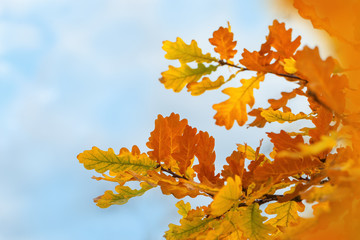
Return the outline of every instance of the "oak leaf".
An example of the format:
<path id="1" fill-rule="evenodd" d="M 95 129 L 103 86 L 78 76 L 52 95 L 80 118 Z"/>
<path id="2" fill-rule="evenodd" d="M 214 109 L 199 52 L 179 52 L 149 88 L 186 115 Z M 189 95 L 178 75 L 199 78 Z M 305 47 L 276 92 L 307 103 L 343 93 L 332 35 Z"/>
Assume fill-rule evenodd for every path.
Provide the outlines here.
<path id="1" fill-rule="evenodd" d="M 271 177 L 276 180 L 278 180 L 292 176 L 297 174 L 310 173 L 314 171 L 319 167 L 322 166 L 322 162 L 317 159 L 312 159 L 308 157 L 304 158 L 299 158 L 299 154 L 294 156 L 298 158 L 291 158 L 284 156 L 278 157 L 278 154 L 273 163 L 267 162 L 261 166 L 257 167 L 254 173 L 254 176 L 257 181 L 265 181 Z"/>
<path id="2" fill-rule="evenodd" d="M 251 52 L 244 48 L 244 52 L 242 54 L 242 58 L 239 62 L 248 69 L 259 72 L 268 73 L 266 72 L 279 73 L 285 73 L 281 65 L 277 62 L 273 63 L 273 59 L 277 59 L 276 53 L 272 52 L 272 51 L 266 55 L 262 55 L 257 51 L 255 51 Z"/>
<path id="3" fill-rule="evenodd" d="M 218 89 L 220 87 L 225 83 L 224 78 L 223 76 L 219 76 L 217 80 L 215 81 L 211 81 L 208 77 L 204 77 L 201 82 L 192 82 L 187 85 L 188 91 L 189 92 L 191 92 L 191 95 L 195 96 L 203 94 L 205 91 L 210 90 Z"/>
<path id="4" fill-rule="evenodd" d="M 294 59 L 291 57 L 292 58 L 287 58 L 283 60 L 284 61 L 279 63 L 284 67 L 284 71 L 290 74 L 295 74 L 297 71 L 296 67 L 296 63 Z"/>
<path id="5" fill-rule="evenodd" d="M 187 65 L 188 64 L 183 64 L 179 67 L 177 68 L 173 66 L 170 65 L 168 70 L 164 72 L 160 73 L 162 74 L 162 78 L 160 78 L 160 82 L 163 83 L 166 89 L 172 89 L 176 92 L 180 92 L 186 85 L 192 82 L 197 82 L 202 76 L 207 75 L 216 70 L 218 66 L 210 65 L 207 68 L 204 64 L 200 63 L 199 63 L 196 68 L 192 68 Z"/>
<path id="6" fill-rule="evenodd" d="M 301 96 L 305 95 L 303 91 L 302 90 L 303 86 L 301 86 L 298 88 L 293 89 L 291 92 L 282 92 L 281 94 L 281 98 L 279 99 L 269 99 L 268 101 L 270 104 L 272 109 L 277 110 L 285 107 L 290 99 L 294 98 L 298 95 L 302 95 Z"/>
<path id="7" fill-rule="evenodd" d="M 237 151 L 233 151 L 233 152 L 230 156 L 226 158 L 228 165 L 224 165 L 221 175 L 225 178 L 231 177 L 235 177 L 235 175 L 239 176 L 241 179 L 244 171 L 245 159 L 246 154 L 245 152 Z"/>
<path id="8" fill-rule="evenodd" d="M 213 33 L 213 38 L 210 38 L 209 41 L 211 44 L 215 46 L 215 51 L 220 54 L 220 58 L 226 60 L 228 60 L 234 57 L 234 56 L 237 52 L 238 51 L 233 49 L 235 48 L 237 42 L 232 40 L 234 35 L 230 30 L 229 28 L 220 27 L 218 30 Z"/>
<path id="9" fill-rule="evenodd" d="M 252 122 L 247 126 L 252 127 L 254 127 L 255 126 L 259 128 L 263 128 L 266 124 L 267 122 L 265 118 L 261 115 L 261 112 L 265 109 L 261 108 L 255 108 L 257 109 L 253 109 L 249 112 L 248 113 L 249 116 L 251 116 L 255 117 L 254 121 Z"/>
<path id="10" fill-rule="evenodd" d="M 80 163 L 84 164 L 84 167 L 89 170 L 93 169 L 99 173 L 103 173 L 109 170 L 115 173 L 123 172 L 131 170 L 136 172 L 140 174 L 146 174 L 147 171 L 157 168 L 157 163 L 145 154 L 139 154 L 135 152 L 131 152 L 125 148 L 121 149 L 120 154 L 116 155 L 113 149 L 109 148 L 108 151 L 104 151 L 94 146 L 91 150 L 87 150 L 77 156 Z"/>
<path id="11" fill-rule="evenodd" d="M 129 188 L 128 186 L 123 186 L 119 185 L 115 187 L 115 189 L 117 193 L 114 193 L 110 190 L 105 191 L 104 195 L 101 196 L 93 200 L 100 208 L 106 208 L 110 206 L 115 204 L 120 205 L 127 203 L 130 198 L 143 195 L 146 191 L 152 188 L 152 186 L 144 182 L 140 184 L 141 187 L 142 188 L 138 190 Z"/>
<path id="12" fill-rule="evenodd" d="M 187 217 L 181 219 L 180 221 L 180 225 L 170 224 L 169 225 L 169 229 L 165 234 L 164 236 L 166 239 L 173 240 L 194 239 L 195 238 L 209 228 L 209 223 L 210 223 L 216 219 L 212 218 L 204 218 L 205 214 L 204 209 L 202 208 L 198 208 L 195 210 L 190 210 L 188 213 Z"/>
<path id="13" fill-rule="evenodd" d="M 278 110 L 274 110 L 271 108 L 264 110 L 261 112 L 261 116 L 265 118 L 266 121 L 271 122 L 276 122 L 274 121 L 281 123 L 288 122 L 292 123 L 291 122 L 303 119 L 308 119 L 309 117 L 308 115 L 302 112 L 301 112 L 297 114 L 296 115 L 291 112 L 282 112 Z"/>
<path id="14" fill-rule="evenodd" d="M 220 173 L 215 176 L 215 167 L 214 163 L 215 161 L 216 155 L 214 150 L 215 142 L 214 138 L 209 136 L 210 135 L 206 132 L 201 131 L 197 134 L 199 134 L 199 141 L 196 147 L 195 154 L 200 164 L 194 166 L 193 168 L 198 174 L 198 179 L 203 183 L 208 184 L 206 183 L 217 185 L 219 184 L 222 185 L 222 181 L 219 177 Z"/>
<path id="15" fill-rule="evenodd" d="M 195 147 L 199 140 L 199 136 L 197 133 L 197 129 L 191 127 L 187 125 L 184 130 L 182 135 L 178 136 L 173 140 L 178 143 L 178 147 L 177 150 L 173 152 L 171 156 L 175 159 L 178 164 L 179 168 L 179 172 L 184 175 L 185 175 L 188 168 L 188 167 L 192 165 L 195 153 L 196 148 Z"/>
<path id="16" fill-rule="evenodd" d="M 261 211 L 258 204 L 256 203 L 255 203 L 247 207 L 242 216 L 241 219 L 240 227 L 243 232 L 245 237 L 252 240 L 263 240 L 270 239 L 270 238 L 269 234 L 275 231 L 275 228 L 270 225 L 266 223 L 264 225 L 264 221 L 268 218 L 261 216 Z"/>
<path id="17" fill-rule="evenodd" d="M 308 47 L 304 47 L 304 50 L 298 51 L 295 57 L 296 61 L 296 67 L 298 70 L 298 74 L 299 74 L 308 81 L 307 86 L 309 90 L 311 95 L 315 98 L 315 100 L 319 101 L 328 108 L 333 109 L 336 113 L 340 114 L 344 111 L 345 103 L 345 88 L 347 87 L 348 83 L 347 77 L 344 75 L 339 75 L 333 74 L 334 69 L 336 64 L 334 58 L 328 57 L 325 61 L 321 59 L 318 48 L 312 49 Z"/>
<path id="18" fill-rule="evenodd" d="M 298 151 L 300 150 L 299 145 L 304 143 L 304 140 L 302 136 L 298 135 L 293 138 L 293 137 L 283 130 L 281 130 L 280 133 L 269 133 L 267 134 L 271 140 L 271 141 L 274 145 L 274 150 L 277 152 L 284 150 L 291 151 Z"/>
<path id="19" fill-rule="evenodd" d="M 215 216 L 219 216 L 223 214 L 231 208 L 239 199 L 242 195 L 241 184 L 241 179 L 239 176 L 235 175 L 235 180 L 231 177 L 227 178 L 227 184 L 223 186 L 220 190 L 215 196 L 213 201 L 211 204 L 211 214 Z"/>
<path id="20" fill-rule="evenodd" d="M 148 148 L 153 150 L 148 152 L 149 157 L 159 163 L 164 163 L 166 167 L 170 168 L 172 158 L 172 154 L 178 151 L 179 145 L 177 141 L 176 142 L 177 137 L 182 136 L 184 130 L 187 125 L 187 120 L 185 119 L 180 120 L 180 115 L 172 113 L 169 117 L 163 117 L 162 115 L 158 115 L 158 117 L 155 121 L 155 129 L 151 133 L 149 140 L 146 144 Z"/>
<path id="21" fill-rule="evenodd" d="M 292 39 L 292 29 L 290 29 L 286 30 L 285 25 L 285 23 L 280 23 L 276 20 L 273 20 L 273 25 L 269 26 L 269 34 L 267 37 L 267 42 L 275 49 L 276 49 L 281 58 L 285 59 L 286 58 L 290 58 L 294 53 L 300 45 L 301 41 L 301 37 L 299 35 L 293 42 Z"/>
<path id="22" fill-rule="evenodd" d="M 152 183 L 160 186 L 161 188 L 162 193 L 166 195 L 172 195 L 177 198 L 180 199 L 186 197 L 184 196 L 189 196 L 193 198 L 199 195 L 204 195 L 206 194 L 200 192 L 198 188 L 195 188 L 182 179 L 177 179 L 167 175 L 162 172 L 159 173 L 155 171 L 149 171 L 148 174 L 150 176 L 148 181 Z"/>
<path id="23" fill-rule="evenodd" d="M 195 61 L 199 63 L 203 62 L 210 63 L 218 60 L 210 55 L 209 53 L 203 54 L 201 49 L 198 46 L 196 41 L 192 40 L 190 44 L 186 44 L 180 37 L 178 37 L 175 42 L 168 41 L 164 41 L 163 44 L 162 48 L 167 52 L 165 56 L 165 58 L 170 60 L 174 60 L 178 59 L 182 64 L 190 62 Z"/>
<path id="24" fill-rule="evenodd" d="M 186 216 L 187 218 L 188 213 L 191 209 L 191 206 L 189 202 L 187 203 L 186 203 L 182 200 L 178 202 L 174 205 L 178 208 L 178 213 L 185 218 Z"/>
<path id="25" fill-rule="evenodd" d="M 253 90 L 259 88 L 260 82 L 264 80 L 264 74 L 260 74 L 250 79 L 241 79 L 242 86 L 238 88 L 225 88 L 222 92 L 230 96 L 230 98 L 223 102 L 213 105 L 213 107 L 217 112 L 214 117 L 217 125 L 224 126 L 229 129 L 233 126 L 235 119 L 241 127 L 243 125 L 247 122 L 247 112 L 246 105 L 249 105 L 250 109 L 254 104 L 255 102 L 253 94 Z"/>
<path id="26" fill-rule="evenodd" d="M 272 218 L 271 219 L 266 222 L 274 226 L 286 227 L 294 225 L 298 223 L 299 219 L 298 212 L 302 212 L 306 209 L 303 203 L 294 201 L 287 201 L 289 202 L 280 203 L 276 202 L 274 203 L 270 203 L 264 211 L 268 214 L 276 214 L 276 217 Z"/>

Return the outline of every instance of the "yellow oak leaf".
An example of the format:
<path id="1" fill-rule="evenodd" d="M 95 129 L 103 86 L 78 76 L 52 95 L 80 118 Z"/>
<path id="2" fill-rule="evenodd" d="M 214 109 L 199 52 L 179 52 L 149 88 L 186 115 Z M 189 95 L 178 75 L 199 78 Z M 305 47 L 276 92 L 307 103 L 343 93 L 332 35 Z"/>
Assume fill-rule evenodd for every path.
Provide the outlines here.
<path id="1" fill-rule="evenodd" d="M 302 112 L 301 112 L 297 114 L 296 115 L 291 112 L 282 112 L 279 110 L 274 110 L 271 108 L 267 109 L 266 109 L 261 112 L 261 116 L 265 118 L 268 122 L 274 122 L 276 121 L 280 123 L 289 122 L 291 123 L 292 122 L 303 119 L 308 119 L 309 117 L 308 115 Z"/>
<path id="2" fill-rule="evenodd" d="M 199 63 L 204 62 L 208 63 L 212 62 L 217 61 L 219 60 L 213 57 L 208 53 L 204 54 L 203 54 L 201 49 L 198 46 L 196 41 L 192 40 L 190 44 L 186 44 L 180 37 L 178 37 L 175 42 L 168 41 L 164 41 L 163 44 L 162 48 L 167 52 L 165 56 L 165 58 L 170 60 L 174 60 L 178 59 L 181 63 L 186 63 L 190 62 L 195 61 Z"/>
<path id="3" fill-rule="evenodd" d="M 268 214 L 276 214 L 276 217 L 272 218 L 266 222 L 266 223 L 270 224 L 274 226 L 279 226 L 286 227 L 294 225 L 298 223 L 299 219 L 298 212 L 302 212 L 306 209 L 303 203 L 294 201 L 289 201 L 287 202 L 282 203 L 276 202 L 274 203 L 270 203 L 264 211 Z"/>
<path id="4" fill-rule="evenodd" d="M 337 143 L 337 139 L 336 134 L 332 134 L 331 136 L 327 136 L 325 135 L 321 136 L 320 140 L 317 142 L 313 144 L 309 145 L 304 144 L 299 146 L 301 151 L 301 155 L 304 156 L 316 155 L 328 149 L 332 149 Z"/>
<path id="5" fill-rule="evenodd" d="M 204 218 L 205 214 L 203 208 L 198 208 L 195 210 L 190 210 L 188 213 L 187 217 L 184 218 L 180 220 L 180 225 L 170 224 L 169 225 L 169 230 L 165 233 L 164 237 L 169 240 L 174 240 L 193 239 L 200 235 L 209 228 L 209 223 L 210 223 L 216 219 L 212 218 Z"/>
<path id="6" fill-rule="evenodd" d="M 217 112 L 214 117 L 217 125 L 224 126 L 229 129 L 233 126 L 235 119 L 241 127 L 243 125 L 247 122 L 247 112 L 246 105 L 250 105 L 250 109 L 254 104 L 255 102 L 253 94 L 253 90 L 259 88 L 260 82 L 264 80 L 264 74 L 260 74 L 250 79 L 241 79 L 242 86 L 238 88 L 232 88 L 234 87 L 224 89 L 222 92 L 230 96 L 230 98 L 223 102 L 213 105 L 213 107 Z"/>
<path id="7" fill-rule="evenodd" d="M 230 176 L 227 180 L 227 184 L 221 188 L 219 192 L 215 195 L 213 202 L 211 204 L 211 214 L 215 216 L 219 216 L 223 214 L 231 208 L 239 199 L 242 195 L 241 181 L 240 177 L 236 175 L 235 180 L 231 177 Z"/>
<path id="8" fill-rule="evenodd" d="M 215 219 L 208 219 L 197 218 L 190 220 L 186 219 L 182 219 L 180 220 L 181 226 L 176 225 L 172 224 L 169 224 L 169 229 L 164 235 L 167 240 L 178 240 L 189 239 L 193 239 L 194 236 L 200 235 L 204 232 L 203 231 L 207 229 L 210 222 L 214 220 Z"/>
<path id="9" fill-rule="evenodd" d="M 175 93 L 176 92 L 180 92 L 186 85 L 192 82 L 197 82 L 202 76 L 207 75 L 216 70 L 218 66 L 211 65 L 207 67 L 203 64 L 199 63 L 197 67 L 198 68 L 190 68 L 187 64 L 183 64 L 179 67 L 177 68 L 173 66 L 170 65 L 168 70 L 164 72 L 162 72 L 162 78 L 160 78 L 160 82 L 163 83 L 166 89 L 173 89 Z"/>
<path id="10" fill-rule="evenodd" d="M 241 220 L 241 215 L 244 210 L 245 209 L 238 208 L 236 209 L 232 209 L 225 214 L 224 215 L 221 219 L 217 221 L 213 221 L 209 224 L 210 228 L 210 230 L 206 232 L 203 236 L 197 238 L 197 240 L 216 240 L 221 239 L 232 240 L 236 240 L 241 239 L 242 235 L 243 235 L 241 230 L 239 229 L 238 224 Z"/>
<path id="11" fill-rule="evenodd" d="M 185 204 L 186 203 L 182 200 L 175 204 L 175 205 L 178 209 L 178 213 L 185 218 L 186 216 L 187 218 L 188 213 L 191 209 L 191 206 L 189 202 Z"/>
<path id="12" fill-rule="evenodd" d="M 246 239 L 257 240 L 263 240 L 270 239 L 270 238 L 269 234 L 275 231 L 275 227 L 263 222 L 268 218 L 261 215 L 261 211 L 259 208 L 259 204 L 255 203 L 246 208 L 241 218 L 241 222 L 239 225 L 240 228 L 243 232 Z"/>
<path id="13" fill-rule="evenodd" d="M 135 154 L 123 148 L 118 155 L 115 154 L 113 149 L 109 148 L 108 151 L 104 151 L 94 146 L 91 150 L 87 150 L 77 156 L 80 163 L 84 164 L 84 167 L 89 170 L 93 169 L 99 173 L 103 173 L 109 170 L 115 173 L 125 172 L 131 170 L 140 174 L 146 174 L 147 171 L 157 168 L 158 164 L 147 156 L 146 154 Z"/>
<path id="14" fill-rule="evenodd" d="M 213 38 L 209 39 L 210 43 L 215 46 L 215 51 L 220 54 L 220 58 L 223 59 L 228 60 L 234 57 L 234 56 L 237 52 L 238 51 L 233 49 L 235 48 L 237 42 L 232 40 L 234 35 L 229 28 L 225 28 L 221 27 L 218 30 L 213 33 Z"/>
<path id="15" fill-rule="evenodd" d="M 104 195 L 101 196 L 93 200 L 95 201 L 98 207 L 102 208 L 106 208 L 110 206 L 115 204 L 120 205 L 127 203 L 130 198 L 143 195 L 146 191 L 152 188 L 152 186 L 144 182 L 140 184 L 141 188 L 141 189 L 138 190 L 134 189 L 134 190 L 126 186 L 123 186 L 119 185 L 115 187 L 115 189 L 117 193 L 113 193 L 111 190 L 105 191 Z"/>
<path id="16" fill-rule="evenodd" d="M 316 156 L 321 153 L 327 150 L 330 150 L 337 145 L 337 137 L 335 133 L 331 133 L 330 136 L 322 135 L 319 141 L 316 142 L 312 144 L 303 144 L 299 143 L 297 146 L 299 150 L 295 152 L 291 151 L 285 151 L 287 150 L 282 151 L 277 154 L 277 157 L 282 158 L 297 158 L 301 157 L 303 158 L 311 156 Z"/>
<path id="17" fill-rule="evenodd" d="M 293 74 L 297 72 L 296 66 L 296 62 L 292 57 L 290 58 L 284 59 L 282 63 L 281 61 L 280 63 L 284 68 L 285 72 L 290 73 L 288 74 Z"/>
<path id="18" fill-rule="evenodd" d="M 217 80 L 215 81 L 211 81 L 208 77 L 204 77 L 201 82 L 192 82 L 187 85 L 188 91 L 189 92 L 191 92 L 191 95 L 195 96 L 203 94 L 205 91 L 209 90 L 213 90 L 217 89 L 223 85 L 225 83 L 224 78 L 223 76 L 219 76 Z"/>
<path id="19" fill-rule="evenodd" d="M 189 92 L 194 96 L 200 95 L 204 93 L 205 91 L 210 90 L 214 90 L 219 88 L 224 84 L 227 82 L 231 81 L 234 77 L 235 78 L 238 73 L 242 71 L 240 70 L 239 70 L 235 73 L 230 75 L 228 79 L 225 81 L 223 76 L 219 76 L 217 80 L 215 81 L 211 81 L 208 77 L 204 77 L 201 82 L 192 82 L 187 85 L 188 91 Z"/>
<path id="20" fill-rule="evenodd" d="M 237 150 L 240 152 L 242 152 L 246 154 L 246 159 L 253 160 L 257 159 L 256 158 L 257 153 L 256 152 L 253 148 L 245 144 L 246 145 L 238 144 L 237 145 Z"/>
<path id="21" fill-rule="evenodd" d="M 336 198 L 336 197 L 339 193 L 336 192 L 337 188 L 332 185 L 328 184 L 324 184 L 321 186 L 317 186 L 310 189 L 304 193 L 301 194 L 301 198 L 306 200 L 308 203 L 319 202 L 323 202 L 327 201 L 331 198 L 332 199 Z"/>

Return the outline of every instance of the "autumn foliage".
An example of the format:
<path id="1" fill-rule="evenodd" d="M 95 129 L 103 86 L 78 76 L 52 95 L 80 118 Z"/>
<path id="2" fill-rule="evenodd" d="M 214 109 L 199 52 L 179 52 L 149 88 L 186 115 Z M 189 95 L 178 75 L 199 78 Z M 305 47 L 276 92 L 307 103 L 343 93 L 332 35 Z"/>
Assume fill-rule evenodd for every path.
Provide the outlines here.
<path id="1" fill-rule="evenodd" d="M 171 224 L 164 236 L 168 239 L 357 239 L 360 235 L 360 132 L 360 76 L 359 72 L 360 30 L 360 19 L 357 14 L 360 10 L 358 1 L 334 1 L 334 6 L 329 6 L 329 0 L 295 0 L 293 4 L 303 18 L 311 20 L 314 27 L 328 31 L 332 43 L 337 49 L 337 59 L 331 57 L 321 58 L 318 47 L 301 47 L 301 36 L 292 36 L 292 30 L 276 20 L 271 24 L 266 40 L 257 51 L 244 50 L 239 54 L 236 39 L 229 25 L 215 30 L 209 41 L 214 47 L 215 54 L 204 53 L 195 40 L 185 43 L 180 37 L 173 41 L 163 41 L 166 59 L 179 61 L 180 67 L 171 66 L 161 74 L 160 82 L 168 89 L 178 92 L 185 88 L 193 95 L 200 95 L 207 91 L 218 89 L 230 81 L 239 82 L 238 87 L 226 87 L 221 91 L 229 97 L 224 101 L 213 105 L 216 124 L 229 130 L 236 124 L 262 128 L 273 121 L 281 123 L 302 120 L 311 122 L 313 127 L 304 127 L 292 132 L 281 131 L 266 133 L 273 145 L 273 151 L 268 155 L 261 153 L 261 140 L 259 147 L 240 143 L 228 158 L 220 173 L 216 174 L 214 145 L 216 140 L 208 134 L 188 125 L 188 121 L 173 113 L 166 117 L 159 115 L 155 122 L 155 126 L 146 145 L 150 151 L 142 154 L 136 145 L 130 150 L 124 148 L 117 154 L 111 149 L 104 151 L 95 147 L 78 155 L 79 160 L 85 168 L 103 174 L 95 179 L 116 182 L 115 192 L 109 190 L 94 200 L 100 208 L 105 208 L 115 204 L 124 204 L 130 199 L 158 186 L 164 194 L 178 198 L 204 196 L 211 198 L 212 202 L 207 206 L 193 208 L 182 200 L 175 204 L 182 218 L 179 225 Z M 269 106 L 253 108 L 255 102 L 254 91 L 260 88 L 267 75 L 274 75 L 297 84 L 293 91 L 281 93 L 280 99 L 268 99 Z M 302 96 L 307 99 L 310 111 L 294 113 L 288 105 L 289 100 Z M 212 79 L 211 74 L 224 66 L 230 74 Z M 306 218 L 298 216 L 306 207 L 313 208 L 313 216 Z M 140 181 L 140 189 L 132 189 L 124 184 L 130 181 Z M 253 72 L 253 77 L 241 79 L 241 72 Z M 340 8 L 347 11 L 347 15 L 337 12 Z M 252 121 L 248 122 L 248 116 L 252 116 Z"/>

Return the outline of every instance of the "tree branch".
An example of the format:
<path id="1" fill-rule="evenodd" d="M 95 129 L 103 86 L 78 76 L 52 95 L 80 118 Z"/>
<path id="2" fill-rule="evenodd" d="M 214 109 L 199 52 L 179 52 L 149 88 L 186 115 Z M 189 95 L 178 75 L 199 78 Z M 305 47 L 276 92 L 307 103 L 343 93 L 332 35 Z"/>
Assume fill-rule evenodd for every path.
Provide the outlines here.
<path id="1" fill-rule="evenodd" d="M 271 72 L 265 72 L 268 73 L 273 74 L 279 76 L 289 78 L 300 81 L 307 83 L 307 80 L 301 78 L 293 74 L 287 74 Z M 239 66 L 229 63 L 223 60 L 219 60 L 218 63 L 222 66 L 226 65 L 229 66 L 240 69 L 242 71 L 256 71 L 254 70 L 253 70 Z"/>

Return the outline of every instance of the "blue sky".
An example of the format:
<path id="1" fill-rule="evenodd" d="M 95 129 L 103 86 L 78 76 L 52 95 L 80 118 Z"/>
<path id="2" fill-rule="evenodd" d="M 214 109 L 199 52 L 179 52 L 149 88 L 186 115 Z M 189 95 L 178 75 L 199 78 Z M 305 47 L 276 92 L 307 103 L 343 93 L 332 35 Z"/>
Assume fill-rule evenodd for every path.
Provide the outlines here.
<path id="1" fill-rule="evenodd" d="M 163 196 L 159 190 L 150 191 L 140 198 L 130 200 L 126 205 L 100 209 L 91 201 L 106 190 L 115 188 L 113 184 L 91 180 L 95 172 L 85 170 L 76 159 L 77 154 L 95 145 L 102 149 L 128 147 L 137 144 L 142 151 L 147 151 L 145 144 L 153 127 L 157 114 L 167 115 L 174 111 L 189 120 L 189 124 L 214 136 L 216 140 L 217 166 L 219 171 L 226 157 L 236 148 L 235 144 L 247 142 L 254 148 L 265 135 L 266 129 L 248 129 L 236 126 L 230 131 L 214 125 L 212 104 L 225 100 L 226 96 L 217 91 L 194 97 L 186 92 L 176 93 L 163 87 L 158 80 L 161 74 L 171 62 L 164 59 L 164 53 L 161 47 L 164 40 L 174 41 L 178 35 L 186 42 L 196 39 L 205 52 L 213 52 L 208 40 L 214 31 L 230 22 L 238 44 L 237 49 L 257 50 L 265 39 L 273 19 L 286 20 L 296 33 L 303 35 L 304 42 L 314 47 L 321 39 L 321 33 L 306 30 L 310 25 L 288 12 L 269 7 L 269 0 L 244 1 L 217 1 L 115 0 L 53 0 L 0 0 L 0 177 L 0 187 L 2 195 L 0 199 L 0 239 L 22 240 L 69 239 L 101 239 L 105 238 L 130 239 L 160 239 L 170 222 L 177 223 L 179 218 L 174 205 L 178 200 L 170 196 Z M 282 79 L 270 78 L 261 85 L 261 92 L 256 93 L 256 106 L 265 106 L 268 98 L 279 97 L 282 90 L 290 89 L 293 85 L 283 83 Z M 292 129 L 293 125 L 272 124 L 272 130 L 277 131 L 283 128 Z M 204 200 L 185 199 L 195 206 L 208 201 Z M 293 102 L 294 106 L 298 111 L 306 109 L 301 102 Z M 269 141 L 264 140 L 264 152 L 271 148 Z"/>

